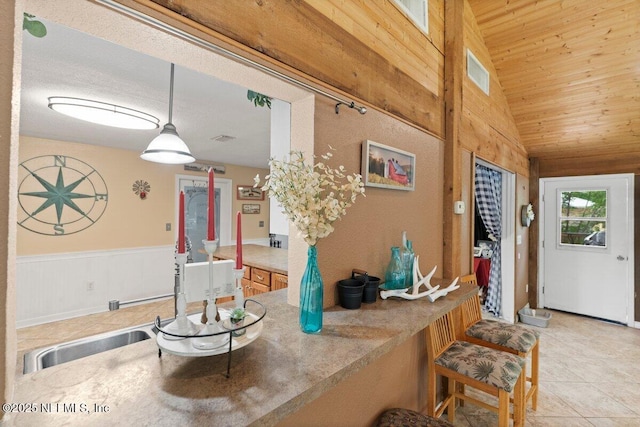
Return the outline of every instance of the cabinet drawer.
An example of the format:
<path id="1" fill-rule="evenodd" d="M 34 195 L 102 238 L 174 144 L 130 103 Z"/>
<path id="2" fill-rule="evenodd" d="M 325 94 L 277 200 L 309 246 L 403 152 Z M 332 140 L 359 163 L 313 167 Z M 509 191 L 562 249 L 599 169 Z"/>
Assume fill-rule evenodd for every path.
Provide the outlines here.
<path id="1" fill-rule="evenodd" d="M 250 280 L 251 278 L 251 267 L 244 265 L 244 273 L 243 277 L 246 279 Z"/>
<path id="2" fill-rule="evenodd" d="M 283 289 L 288 287 L 288 276 L 277 273 L 272 273 L 271 280 L 271 288 L 272 292 L 274 290 Z"/>
<path id="3" fill-rule="evenodd" d="M 268 271 L 263 270 L 256 268 L 252 268 L 251 271 L 251 278 L 252 282 L 256 282 L 265 285 L 266 287 L 270 287 L 271 283 L 271 273 Z"/>
<path id="4" fill-rule="evenodd" d="M 261 284 L 256 282 L 251 282 L 246 288 L 245 286 L 246 296 L 249 297 L 263 293 L 269 292 L 270 291 L 270 287 Z"/>
<path id="5" fill-rule="evenodd" d="M 251 281 L 247 279 L 243 278 L 242 277 L 241 282 L 244 296 L 247 297 L 254 295 L 253 293 L 249 294 L 249 292 L 251 288 Z"/>

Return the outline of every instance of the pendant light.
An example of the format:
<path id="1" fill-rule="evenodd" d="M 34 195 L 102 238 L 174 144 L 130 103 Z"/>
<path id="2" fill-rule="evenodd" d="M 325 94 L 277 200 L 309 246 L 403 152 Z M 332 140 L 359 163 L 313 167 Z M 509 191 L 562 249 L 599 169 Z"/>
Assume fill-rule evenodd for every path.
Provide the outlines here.
<path id="1" fill-rule="evenodd" d="M 171 63 L 170 91 L 168 123 L 164 125 L 163 129 L 158 136 L 151 141 L 147 148 L 140 156 L 144 160 L 158 163 L 171 164 L 184 164 L 194 162 L 195 160 L 185 142 L 180 138 L 172 121 L 173 92 L 174 72 L 174 64 Z"/>

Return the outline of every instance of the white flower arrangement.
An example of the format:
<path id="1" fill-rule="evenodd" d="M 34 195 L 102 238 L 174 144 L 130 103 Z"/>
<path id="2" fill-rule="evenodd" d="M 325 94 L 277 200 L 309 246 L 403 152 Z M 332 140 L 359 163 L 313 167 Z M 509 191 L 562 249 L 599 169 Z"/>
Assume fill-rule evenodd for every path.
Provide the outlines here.
<path id="1" fill-rule="evenodd" d="M 278 201 L 283 208 L 283 212 L 296 227 L 308 245 L 314 246 L 319 239 L 327 236 L 334 231 L 333 223 L 347 213 L 346 209 L 354 203 L 358 195 L 364 195 L 365 190 L 361 175 L 356 173 L 348 174 L 342 165 L 334 169 L 322 161 L 314 164 L 307 163 L 302 152 L 298 151 L 291 151 L 289 160 L 282 161 L 271 158 L 269 162 L 270 174 L 265 177 L 265 184 L 260 188 Z M 320 157 L 325 161 L 331 160 L 332 154 L 328 153 Z M 256 174 L 254 186 L 258 186 L 261 178 Z"/>
<path id="2" fill-rule="evenodd" d="M 527 206 L 526 211 L 527 218 L 528 218 L 531 223 L 534 220 L 535 216 L 532 205 L 530 202 Z"/>

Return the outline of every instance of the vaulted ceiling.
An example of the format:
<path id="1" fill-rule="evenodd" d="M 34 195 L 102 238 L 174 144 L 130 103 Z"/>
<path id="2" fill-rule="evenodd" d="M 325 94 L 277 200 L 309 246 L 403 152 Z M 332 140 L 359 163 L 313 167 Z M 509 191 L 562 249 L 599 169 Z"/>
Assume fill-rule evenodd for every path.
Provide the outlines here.
<path id="1" fill-rule="evenodd" d="M 606 0 L 598 1 L 576 0 L 468 0 L 475 15 L 511 110 L 523 144 L 531 156 L 543 159 L 571 158 L 576 156 L 625 155 L 640 152 L 640 0 Z"/>

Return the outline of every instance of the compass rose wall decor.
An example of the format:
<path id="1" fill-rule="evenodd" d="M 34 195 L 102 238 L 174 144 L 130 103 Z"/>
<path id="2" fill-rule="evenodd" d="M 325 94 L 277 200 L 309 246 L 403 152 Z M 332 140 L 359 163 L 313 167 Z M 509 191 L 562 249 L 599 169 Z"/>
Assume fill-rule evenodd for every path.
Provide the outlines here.
<path id="1" fill-rule="evenodd" d="M 93 167 L 78 159 L 63 155 L 46 155 L 32 158 L 24 161 L 19 165 L 18 210 L 18 225 L 34 233 L 57 236 L 77 233 L 89 227 L 99 220 L 106 209 L 108 201 L 108 191 L 104 179 Z"/>

